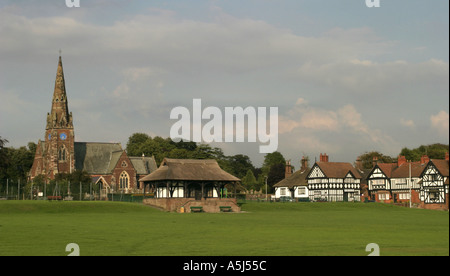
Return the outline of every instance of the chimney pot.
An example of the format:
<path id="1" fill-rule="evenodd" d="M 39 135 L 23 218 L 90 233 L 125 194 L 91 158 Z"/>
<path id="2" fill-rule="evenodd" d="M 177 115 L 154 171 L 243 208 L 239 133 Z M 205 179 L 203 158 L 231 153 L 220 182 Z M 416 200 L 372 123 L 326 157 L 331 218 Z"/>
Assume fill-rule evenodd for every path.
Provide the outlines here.
<path id="1" fill-rule="evenodd" d="M 421 164 L 423 164 L 428 163 L 430 159 L 429 158 L 427 155 L 422 155 L 421 160 Z"/>
<path id="2" fill-rule="evenodd" d="M 407 163 L 406 157 L 404 156 L 400 156 L 399 154 L 398 159 L 398 166 L 400 166 L 405 163 Z"/>

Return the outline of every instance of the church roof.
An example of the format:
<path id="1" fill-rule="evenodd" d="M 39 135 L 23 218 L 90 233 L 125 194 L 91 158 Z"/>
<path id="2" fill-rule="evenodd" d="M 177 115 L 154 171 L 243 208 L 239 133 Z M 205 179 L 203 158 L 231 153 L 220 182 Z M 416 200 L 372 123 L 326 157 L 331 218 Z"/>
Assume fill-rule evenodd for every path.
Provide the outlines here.
<path id="1" fill-rule="evenodd" d="M 78 142 L 74 142 L 75 154 L 75 170 L 84 170 L 91 174 L 108 174 L 110 171 L 110 165 L 113 154 L 111 154 L 118 151 L 122 152 L 122 148 L 120 143 L 96 143 Z"/>
<path id="2" fill-rule="evenodd" d="M 138 175 L 146 175 L 157 170 L 157 167 L 156 162 L 153 156 L 151 157 L 129 157 L 129 158 L 133 165 Z"/>
<path id="3" fill-rule="evenodd" d="M 140 180 L 142 182 L 163 181 L 170 180 L 203 181 L 214 181 L 235 182 L 239 182 L 240 179 L 228 173 L 221 169 L 216 160 L 205 160 L 183 159 L 173 159 L 165 158 L 158 169 Z"/>
<path id="4" fill-rule="evenodd" d="M 75 168 L 78 170 L 84 170 L 93 175 L 103 175 L 112 173 L 118 162 L 123 152 L 123 150 L 120 143 L 101 143 L 79 142 L 74 142 L 75 152 Z M 130 160 L 138 175 L 145 175 L 149 174 L 157 169 L 157 166 L 154 157 L 128 157 Z"/>

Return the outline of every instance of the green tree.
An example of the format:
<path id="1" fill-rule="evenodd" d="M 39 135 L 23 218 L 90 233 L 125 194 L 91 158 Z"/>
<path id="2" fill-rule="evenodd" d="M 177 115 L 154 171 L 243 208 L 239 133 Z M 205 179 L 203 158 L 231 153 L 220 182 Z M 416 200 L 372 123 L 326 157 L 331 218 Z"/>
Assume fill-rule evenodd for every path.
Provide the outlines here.
<path id="1" fill-rule="evenodd" d="M 366 169 L 371 169 L 373 166 L 373 162 L 375 157 L 377 159 L 379 163 L 390 163 L 395 162 L 395 159 L 389 156 L 383 155 L 383 154 L 376 151 L 371 151 L 373 152 L 367 152 L 359 156 L 359 158 L 362 162 L 363 168 Z"/>
<path id="2" fill-rule="evenodd" d="M 284 169 L 284 167 L 286 163 L 286 161 L 282 154 L 279 152 L 277 151 L 272 153 L 266 154 L 262 168 L 262 173 L 266 176 L 267 176 L 272 166 L 275 165 L 282 164 Z"/>
<path id="3" fill-rule="evenodd" d="M 412 149 L 410 149 L 406 147 L 402 149 L 399 155 L 405 156 L 407 160 L 416 161 L 420 161 L 420 160 L 423 155 L 427 155 L 430 159 L 444 159 L 445 155 L 445 153 L 449 151 L 449 145 L 441 144 L 439 143 L 435 143 L 437 144 L 426 145 L 422 145 L 416 148 Z"/>
<path id="4" fill-rule="evenodd" d="M 145 144 L 148 140 L 152 140 L 150 136 L 144 133 L 135 133 L 130 136 L 128 140 L 126 149 L 127 153 L 131 156 L 141 156 L 143 153 L 141 148 L 143 144 Z"/>
<path id="5" fill-rule="evenodd" d="M 242 184 L 246 189 L 248 191 L 252 190 L 256 190 L 258 184 L 256 179 L 251 169 L 248 169 L 246 174 L 242 179 Z"/>
<path id="6" fill-rule="evenodd" d="M 279 182 L 285 178 L 285 164 L 283 163 L 278 163 L 271 166 L 267 177 L 267 181 L 269 192 L 272 191 L 272 186 Z"/>
<path id="7" fill-rule="evenodd" d="M 247 155 L 240 154 L 236 154 L 238 155 L 230 156 L 226 158 L 229 165 L 231 172 L 229 172 L 239 178 L 242 178 L 247 175 L 249 170 L 251 170 L 253 175 L 254 175 L 255 168 L 252 163 L 250 159 Z"/>

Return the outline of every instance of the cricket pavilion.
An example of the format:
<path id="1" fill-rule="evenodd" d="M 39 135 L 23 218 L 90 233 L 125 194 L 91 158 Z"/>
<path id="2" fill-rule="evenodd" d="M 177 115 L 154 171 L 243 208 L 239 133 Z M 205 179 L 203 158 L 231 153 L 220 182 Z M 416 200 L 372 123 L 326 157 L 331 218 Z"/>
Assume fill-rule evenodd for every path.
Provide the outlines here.
<path id="1" fill-rule="evenodd" d="M 209 212 L 213 213 L 224 212 L 240 212 L 240 208 L 238 205 L 235 197 L 228 197 L 232 193 L 236 196 L 236 188 L 239 184 L 241 180 L 221 169 L 216 160 L 171 159 L 165 158 L 162 162 L 159 168 L 152 173 L 140 179 L 141 187 L 144 187 L 144 191 L 150 191 L 154 193 L 154 198 L 148 198 L 144 199 L 144 204 L 158 207 L 171 212 Z"/>

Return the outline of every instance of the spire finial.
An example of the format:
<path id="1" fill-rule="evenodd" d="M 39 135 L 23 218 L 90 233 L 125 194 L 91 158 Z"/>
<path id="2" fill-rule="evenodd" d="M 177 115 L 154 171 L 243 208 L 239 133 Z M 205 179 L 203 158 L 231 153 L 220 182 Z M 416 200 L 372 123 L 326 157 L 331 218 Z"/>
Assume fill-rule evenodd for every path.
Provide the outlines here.
<path id="1" fill-rule="evenodd" d="M 60 50 L 59 48 L 59 54 L 61 57 L 62 52 L 61 48 Z"/>

